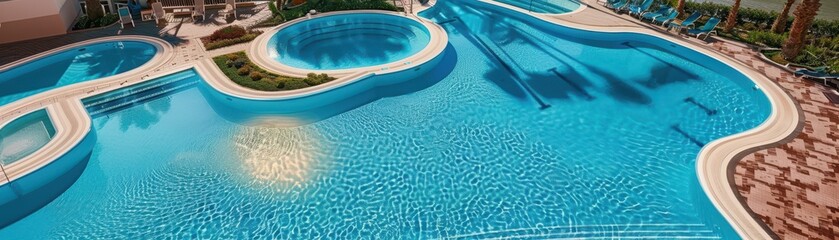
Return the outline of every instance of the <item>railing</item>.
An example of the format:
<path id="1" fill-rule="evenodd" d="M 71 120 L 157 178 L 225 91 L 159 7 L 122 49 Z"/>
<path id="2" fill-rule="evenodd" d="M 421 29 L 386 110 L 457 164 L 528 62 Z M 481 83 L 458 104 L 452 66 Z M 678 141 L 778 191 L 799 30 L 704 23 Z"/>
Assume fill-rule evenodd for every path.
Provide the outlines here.
<path id="1" fill-rule="evenodd" d="M 189 6 L 193 6 L 195 1 L 193 0 L 160 0 L 160 1 L 164 7 L 174 7 Z M 204 0 L 205 5 L 222 5 L 226 4 L 226 0 Z M 265 1 L 267 0 L 235 0 L 236 3 L 252 2 L 256 2 Z"/>
<path id="2" fill-rule="evenodd" d="M 0 161 L 0 174 L 4 175 L 3 176 L 2 180 L 3 179 L 4 179 L 8 182 L 11 183 L 11 182 L 6 173 L 2 161 Z"/>

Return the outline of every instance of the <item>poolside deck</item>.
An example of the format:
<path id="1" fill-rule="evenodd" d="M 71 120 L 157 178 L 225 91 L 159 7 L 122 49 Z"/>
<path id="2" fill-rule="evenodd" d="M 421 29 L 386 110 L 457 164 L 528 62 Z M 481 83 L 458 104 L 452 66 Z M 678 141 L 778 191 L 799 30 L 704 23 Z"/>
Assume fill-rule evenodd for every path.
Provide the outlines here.
<path id="1" fill-rule="evenodd" d="M 712 37 L 707 41 L 690 38 L 684 39 L 698 46 L 715 50 L 740 61 L 757 70 L 776 82 L 799 103 L 804 115 L 804 126 L 802 131 L 791 141 L 746 155 L 736 166 L 734 176 L 737 189 L 749 207 L 780 239 L 839 239 L 839 197 L 839 148 L 839 105 L 831 103 L 823 93 L 830 89 L 817 82 L 795 77 L 785 70 L 763 61 L 755 50 L 744 44 Z M 575 14 L 555 17 L 565 21 L 594 26 L 607 26 L 634 27 L 654 30 L 666 34 L 670 34 L 663 28 L 644 23 L 625 14 L 619 15 L 592 0 L 588 0 L 587 9 Z"/>
<path id="2" fill-rule="evenodd" d="M 762 61 L 754 50 L 742 44 L 710 37 L 708 42 L 685 37 L 688 42 L 700 47 L 717 51 L 740 61 L 775 81 L 799 102 L 804 114 L 804 126 L 802 132 L 787 143 L 746 155 L 736 167 L 734 177 L 737 189 L 749 207 L 782 239 L 839 239 L 839 200 L 834 196 L 839 196 L 839 127 L 839 106 L 830 103 L 822 93 L 827 88 L 815 82 L 793 77 L 790 73 Z M 239 8 L 239 18 L 232 21 L 221 20 L 213 10 L 208 10 L 207 21 L 192 22 L 188 19 L 167 16 L 168 23 L 158 26 L 151 22 L 137 22 L 137 28 L 127 27 L 123 29 L 116 25 L 105 28 L 34 40 L 0 45 L 0 65 L 67 44 L 100 37 L 131 34 L 157 37 L 173 44 L 176 52 L 175 57 L 154 72 L 175 67 L 223 53 L 244 50 L 248 44 L 241 44 L 208 52 L 204 50 L 197 38 L 208 35 L 220 27 L 231 24 L 250 26 L 270 16 L 270 12 L 263 3 L 254 7 Z M 617 15 L 592 0 L 587 0 L 587 9 L 574 14 L 555 16 L 559 19 L 580 24 L 608 27 L 629 27 L 649 29 L 669 35 L 664 29 L 640 22 L 625 15 Z M 415 5 L 414 12 L 420 11 L 423 7 Z"/>

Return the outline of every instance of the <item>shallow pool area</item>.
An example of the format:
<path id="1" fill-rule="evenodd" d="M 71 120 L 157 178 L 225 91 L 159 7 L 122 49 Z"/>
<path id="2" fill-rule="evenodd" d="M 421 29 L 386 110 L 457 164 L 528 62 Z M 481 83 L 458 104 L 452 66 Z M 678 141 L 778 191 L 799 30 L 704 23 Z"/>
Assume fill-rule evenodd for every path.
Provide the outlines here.
<path id="1" fill-rule="evenodd" d="M 7 226 L 0 226 L 0 239 L 48 239 L 69 236 L 85 239 L 118 239 L 127 238 L 176 239 L 356 238 L 459 239 L 511 238 L 522 239 L 574 238 L 645 239 L 657 238 L 734 239 L 739 238 L 713 206 L 697 182 L 696 156 L 706 143 L 759 126 L 770 114 L 770 103 L 755 83 L 731 66 L 679 45 L 651 36 L 629 33 L 598 33 L 557 26 L 492 4 L 469 0 L 441 0 L 420 15 L 445 27 L 449 44 L 432 70 L 404 84 L 377 87 L 329 105 L 296 114 L 242 114 L 256 109 L 234 109 L 194 70 L 181 71 L 136 85 L 134 89 L 124 89 L 82 100 L 92 118 L 97 141 L 84 170 L 72 186 L 46 206 Z M 304 31 L 344 31 L 339 18 Z M 317 44 L 297 42 L 340 49 L 330 41 Z M 301 122 L 288 128 L 288 121 Z"/>
<path id="2" fill-rule="evenodd" d="M 107 41 L 88 44 L 68 49 L 20 64 L 0 72 L 0 106 L 7 104 L 32 95 L 64 86 L 115 75 L 132 70 L 150 61 L 157 54 L 157 48 L 149 43 L 137 41 Z"/>
<path id="3" fill-rule="evenodd" d="M 315 70 L 333 70 L 366 67 L 391 63 L 411 56 L 422 50 L 429 44 L 430 34 L 427 28 L 415 20 L 394 14 L 378 13 L 353 13 L 324 16 L 295 23 L 278 31 L 275 35 L 271 36 L 267 46 L 268 56 L 282 64 L 297 68 Z"/>
<path id="4" fill-rule="evenodd" d="M 38 110 L 27 114 L 8 123 L 0 128 L 0 166 L 8 165 L 12 164 L 36 151 L 47 144 L 55 135 L 56 131 L 46 111 L 47 110 Z"/>

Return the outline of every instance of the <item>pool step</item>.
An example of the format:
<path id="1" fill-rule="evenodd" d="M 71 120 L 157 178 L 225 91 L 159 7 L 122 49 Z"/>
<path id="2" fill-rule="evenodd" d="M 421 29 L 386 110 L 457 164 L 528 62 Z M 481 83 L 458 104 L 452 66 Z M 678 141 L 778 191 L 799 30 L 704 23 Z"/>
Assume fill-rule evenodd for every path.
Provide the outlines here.
<path id="1" fill-rule="evenodd" d="M 173 78 L 165 78 L 162 80 L 155 80 L 107 93 L 87 98 L 83 100 L 84 105 L 91 117 L 95 117 L 138 104 L 162 97 L 190 87 L 199 81 L 191 75 L 180 75 Z"/>
<path id="2" fill-rule="evenodd" d="M 676 238 L 697 239 L 722 239 L 709 228 L 703 224 L 610 224 L 606 225 L 577 225 L 547 226 L 528 228 L 523 228 L 503 230 L 494 230 L 476 233 L 444 237 L 444 239 L 672 239 Z"/>

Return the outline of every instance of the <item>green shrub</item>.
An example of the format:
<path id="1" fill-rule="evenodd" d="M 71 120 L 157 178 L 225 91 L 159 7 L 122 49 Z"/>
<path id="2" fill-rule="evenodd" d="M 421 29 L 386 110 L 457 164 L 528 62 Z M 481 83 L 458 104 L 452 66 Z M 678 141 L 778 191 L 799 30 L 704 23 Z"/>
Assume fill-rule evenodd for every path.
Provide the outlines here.
<path id="1" fill-rule="evenodd" d="M 231 54 L 217 56 L 212 59 L 216 64 L 229 79 L 241 86 L 262 91 L 275 91 L 299 89 L 327 82 L 336 79 L 325 74 L 310 74 L 305 78 L 298 78 L 278 75 L 266 71 L 251 63 L 244 52 L 238 52 L 231 55 L 237 55 L 235 61 L 230 60 Z M 240 68 L 235 68 L 233 62 L 240 62 L 244 65 Z M 307 82 L 314 83 L 311 85 Z"/>
<path id="2" fill-rule="evenodd" d="M 268 3 L 269 10 L 271 11 L 272 15 L 272 16 L 276 16 L 280 15 L 280 11 L 278 9 L 276 5 L 276 1 L 274 0 L 270 0 Z"/>
<path id="3" fill-rule="evenodd" d="M 226 54 L 225 56 L 228 60 L 235 61 L 239 59 L 239 55 L 234 53 L 230 53 L 232 54 Z"/>
<path id="4" fill-rule="evenodd" d="M 213 41 L 239 38 L 247 34 L 247 30 L 241 26 L 235 25 L 231 25 L 222 28 L 215 31 L 210 35 L 209 40 Z"/>
<path id="5" fill-rule="evenodd" d="M 277 83 L 276 88 L 280 89 L 284 89 L 285 87 L 285 83 L 286 83 L 288 79 L 285 77 L 280 76 L 282 77 L 276 77 L 275 82 Z"/>
<path id="6" fill-rule="evenodd" d="M 247 34 L 239 38 L 231 39 L 227 39 L 215 41 L 205 42 L 205 47 L 207 50 L 211 50 L 237 44 L 251 41 L 257 37 L 261 32 L 252 32 L 254 33 Z"/>
<path id="7" fill-rule="evenodd" d="M 249 75 L 249 76 L 252 80 L 257 81 L 261 80 L 264 76 L 264 74 L 260 72 L 256 71 L 251 71 Z"/>
<path id="8" fill-rule="evenodd" d="M 107 14 L 102 17 L 98 19 L 91 19 L 87 16 L 81 16 L 75 25 L 74 24 L 73 30 L 81 30 L 85 29 L 103 27 L 111 25 L 119 20 L 119 16 L 116 14 Z"/>
<path id="9" fill-rule="evenodd" d="M 310 86 L 302 79 L 290 79 L 286 81 L 284 85 L 284 89 L 291 90 L 300 89 L 305 88 Z"/>
<path id="10" fill-rule="evenodd" d="M 348 10 L 373 9 L 378 10 L 399 11 L 400 9 L 393 5 L 388 1 L 382 0 L 309 0 L 301 6 L 289 9 L 278 9 L 279 13 L 273 15 L 273 17 L 257 24 L 253 27 L 264 27 L 275 26 L 287 21 L 302 17 L 304 17 L 309 10 L 314 9 L 320 12 L 324 12 Z"/>
<path id="11" fill-rule="evenodd" d="M 249 66 L 245 66 L 243 67 L 242 67 L 237 70 L 237 74 L 241 76 L 244 76 L 249 74 L 251 70 Z"/>
<path id="12" fill-rule="evenodd" d="M 756 44 L 762 44 L 766 46 L 779 48 L 781 47 L 786 38 L 786 34 L 777 34 L 772 32 L 764 31 L 750 31 L 746 39 L 749 43 Z"/>

